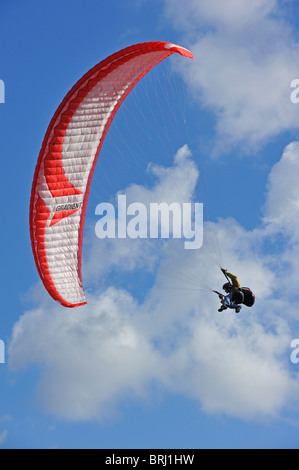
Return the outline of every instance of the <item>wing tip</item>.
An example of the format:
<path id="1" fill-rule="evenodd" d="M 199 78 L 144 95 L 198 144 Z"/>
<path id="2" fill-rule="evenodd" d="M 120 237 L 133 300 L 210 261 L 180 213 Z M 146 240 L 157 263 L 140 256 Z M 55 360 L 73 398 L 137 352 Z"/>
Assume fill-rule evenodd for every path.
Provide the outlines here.
<path id="1" fill-rule="evenodd" d="M 166 44 L 165 44 L 164 48 L 167 49 L 171 50 L 172 52 L 176 52 L 185 57 L 187 57 L 193 59 L 194 59 L 193 54 L 187 49 L 181 46 L 172 43 L 168 43 Z"/>

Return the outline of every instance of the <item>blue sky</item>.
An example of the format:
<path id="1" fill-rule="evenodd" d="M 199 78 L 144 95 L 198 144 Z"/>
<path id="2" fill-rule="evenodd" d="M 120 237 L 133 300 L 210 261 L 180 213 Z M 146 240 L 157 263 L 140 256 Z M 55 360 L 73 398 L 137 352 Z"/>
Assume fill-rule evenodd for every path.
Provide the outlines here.
<path id="1" fill-rule="evenodd" d="M 299 164 L 298 122 L 299 106 L 290 102 L 290 82 L 299 76 L 298 1 L 187 0 L 182 7 L 181 0 L 75 1 L 0 0 L 0 78 L 5 84 L 5 103 L 0 103 L 2 180 L 3 186 L 1 244 L 2 248 L 0 337 L 5 343 L 6 362 L 0 365 L 0 448 L 299 448 L 299 364 L 292 364 L 290 342 L 299 336 L 298 312 L 299 198 L 298 182 Z M 168 58 L 142 79 L 122 105 L 109 130 L 94 175 L 88 204 L 83 247 L 83 279 L 88 305 L 75 309 L 66 309 L 52 301 L 39 279 L 31 250 L 28 221 L 31 186 L 39 150 L 50 119 L 66 93 L 83 74 L 103 58 L 131 44 L 155 40 L 170 41 L 192 50 L 194 61 L 179 57 Z M 129 201 L 172 200 L 204 202 L 204 247 L 188 254 L 179 241 L 169 240 L 164 249 L 159 242 L 135 240 L 99 240 L 95 235 L 95 206 L 103 201 L 114 201 L 118 192 L 126 192 Z M 232 312 L 218 313 L 218 298 L 206 290 L 190 291 L 190 280 L 220 290 L 224 280 L 217 262 L 239 275 L 240 283 L 251 286 L 258 300 L 252 309 L 243 308 L 238 317 Z"/>

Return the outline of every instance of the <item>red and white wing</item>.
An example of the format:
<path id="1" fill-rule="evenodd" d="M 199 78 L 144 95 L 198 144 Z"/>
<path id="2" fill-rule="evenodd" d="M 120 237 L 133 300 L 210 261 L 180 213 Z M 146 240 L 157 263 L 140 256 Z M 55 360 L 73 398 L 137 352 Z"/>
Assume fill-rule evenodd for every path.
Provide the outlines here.
<path id="1" fill-rule="evenodd" d="M 135 45 L 122 50 L 110 56 L 91 69 L 73 86 L 57 109 L 48 127 L 38 159 L 32 187 L 30 207 L 30 231 L 32 247 L 38 272 L 47 290 L 52 297 L 66 307 L 75 307 L 86 303 L 82 285 L 81 260 L 84 220 L 90 185 L 96 161 L 109 126 L 119 106 L 138 81 L 153 67 L 163 59 L 175 52 L 187 57 L 194 58 L 189 51 L 179 46 L 163 42 L 149 42 Z"/>

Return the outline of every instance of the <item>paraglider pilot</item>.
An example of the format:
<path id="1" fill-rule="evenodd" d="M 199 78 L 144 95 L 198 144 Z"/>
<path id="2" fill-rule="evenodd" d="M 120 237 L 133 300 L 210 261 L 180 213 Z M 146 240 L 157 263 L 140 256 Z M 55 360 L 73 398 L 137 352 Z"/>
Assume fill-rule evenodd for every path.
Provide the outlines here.
<path id="1" fill-rule="evenodd" d="M 230 273 L 225 269 L 221 268 L 222 271 L 229 280 L 229 282 L 225 283 L 222 288 L 226 293 L 226 295 L 218 294 L 221 301 L 221 307 L 217 310 L 220 312 L 228 308 L 235 309 L 235 313 L 239 313 L 242 307 L 237 302 L 236 296 L 237 298 L 239 293 L 239 300 L 241 300 L 242 288 L 238 279 L 236 276 Z"/>
<path id="2" fill-rule="evenodd" d="M 222 271 L 228 280 L 228 282 L 224 284 L 222 288 L 226 293 L 226 295 L 217 292 L 219 297 L 221 300 L 221 307 L 217 310 L 220 312 L 228 308 L 235 309 L 235 313 L 239 313 L 242 307 L 241 307 L 240 303 L 242 303 L 244 299 L 244 295 L 242 291 L 242 287 L 238 279 L 234 274 L 230 273 L 225 269 L 221 268 Z"/>
<path id="3" fill-rule="evenodd" d="M 242 287 L 236 275 L 230 273 L 225 269 L 221 267 L 221 270 L 227 279 L 228 283 L 227 281 L 223 286 L 223 290 L 226 292 L 226 296 L 222 294 L 217 291 L 212 291 L 217 294 L 221 301 L 221 307 L 217 310 L 220 312 L 227 309 L 227 308 L 234 309 L 236 313 L 239 313 L 242 308 L 240 304 L 244 304 L 248 307 L 252 307 L 255 302 L 255 296 L 249 287 Z"/>

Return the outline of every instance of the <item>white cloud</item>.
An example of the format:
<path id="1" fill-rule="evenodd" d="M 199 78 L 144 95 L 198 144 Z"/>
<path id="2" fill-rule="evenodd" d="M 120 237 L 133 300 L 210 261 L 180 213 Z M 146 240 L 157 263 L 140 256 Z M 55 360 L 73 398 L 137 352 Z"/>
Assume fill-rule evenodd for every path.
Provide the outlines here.
<path id="1" fill-rule="evenodd" d="M 178 0 L 166 1 L 166 7 L 167 15 L 172 19 L 176 26 L 184 31 L 190 28 L 196 30 L 208 24 L 215 26 L 233 29 L 244 29 L 244 26 L 249 25 L 253 22 L 263 21 L 265 17 L 275 9 L 277 3 L 276 0 L 254 0 L 248 2 L 237 0 L 224 0 L 220 2 L 217 0 L 190 0 L 184 4 Z"/>
<path id="2" fill-rule="evenodd" d="M 134 184 L 119 192 L 126 195 L 127 206 L 132 203 L 138 202 L 144 204 L 147 208 L 149 214 L 149 207 L 152 202 L 164 202 L 168 204 L 175 202 L 182 204 L 184 202 L 191 202 L 194 195 L 195 188 L 199 174 L 198 170 L 194 162 L 191 158 L 191 152 L 187 145 L 183 145 L 179 150 L 174 157 L 174 166 L 166 167 L 150 164 L 148 167 L 148 172 L 155 177 L 155 182 L 152 188 L 146 188 L 140 185 Z M 97 239 L 91 229 L 89 238 L 90 248 L 88 259 L 84 261 L 83 271 L 86 279 L 90 280 L 94 279 L 98 282 L 99 275 L 107 274 L 111 268 L 117 266 L 119 270 L 132 272 L 135 269 L 152 271 L 160 255 L 160 253 L 153 249 L 152 242 L 146 239 L 145 240 L 125 238 L 126 239 Z M 117 194 L 115 198 L 115 207 L 117 207 Z"/>
<path id="3" fill-rule="evenodd" d="M 154 383 L 169 393 L 178 393 L 198 400 L 203 410 L 210 413 L 224 413 L 239 417 L 254 418 L 266 416 L 277 416 L 298 392 L 298 381 L 291 375 L 288 354 L 292 331 L 288 323 L 288 309 L 295 315 L 292 302 L 280 284 L 276 264 L 280 260 L 264 254 L 262 248 L 269 234 L 268 224 L 249 232 L 232 219 L 206 224 L 204 247 L 194 253 L 186 252 L 180 240 L 171 241 L 160 248 L 155 256 L 156 262 L 160 257 L 160 264 L 153 280 L 153 287 L 147 291 L 145 300 L 139 301 L 125 290 L 114 287 L 89 293 L 87 306 L 69 310 L 59 306 L 53 306 L 53 301 L 43 294 L 38 306 L 25 313 L 15 325 L 9 350 L 9 366 L 17 369 L 35 364 L 41 365 L 40 380 L 36 389 L 37 400 L 46 411 L 68 420 L 87 420 L 104 418 L 115 412 L 124 399 L 142 400 L 154 399 Z M 130 198 L 144 197 L 148 200 L 155 196 L 165 197 L 165 187 L 172 191 L 172 177 L 185 197 L 193 198 L 198 172 L 189 171 L 194 164 L 186 147 L 177 154 L 173 167 L 165 168 L 153 167 L 159 182 L 143 191 L 139 185 L 126 188 Z M 207 289 L 220 289 L 224 279 L 221 272 L 211 260 L 211 254 L 216 255 L 216 244 L 225 256 L 224 265 L 238 274 L 241 283 L 250 286 L 257 295 L 257 301 L 253 309 L 243 308 L 237 317 L 233 311 L 218 313 L 219 299 Z M 151 258 L 148 263 L 141 247 L 131 246 L 131 255 L 134 259 L 133 267 L 142 262 L 141 274 L 152 262 Z M 127 269 L 128 253 L 124 256 L 116 250 L 123 250 L 123 245 L 115 245 L 113 268 L 117 271 Z M 272 214 L 272 200 L 279 184 L 269 184 L 267 214 Z M 280 250 L 281 255 L 291 254 L 292 244 Z M 281 161 L 282 166 L 289 164 L 286 154 L 294 145 L 287 149 Z M 96 271 L 95 281 L 99 280 L 103 272 Z M 93 246 L 88 255 L 94 257 L 96 252 Z M 277 177 L 274 168 L 270 181 Z M 148 246 L 154 251 L 154 244 L 148 241 Z M 290 186 L 297 182 L 290 178 Z M 139 276 L 136 270 L 135 283 Z"/>
<path id="4" fill-rule="evenodd" d="M 6 430 L 4 430 L 0 432 L 0 445 L 2 445 L 6 440 L 8 433 L 8 431 Z"/>
<path id="5" fill-rule="evenodd" d="M 167 15 L 182 32 L 189 47 L 193 52 L 195 59 L 191 64 L 184 64 L 186 82 L 190 83 L 194 93 L 203 105 L 215 113 L 216 119 L 217 142 L 214 152 L 226 153 L 232 145 L 243 143 L 243 151 L 252 152 L 272 137 L 284 131 L 298 128 L 299 107 L 290 102 L 290 83 L 298 74 L 299 48 L 290 28 L 284 21 L 277 2 L 273 0 L 256 0 L 252 2 L 241 2 L 237 0 L 212 1 L 202 0 L 183 3 L 178 0 L 166 1 Z"/>
<path id="6" fill-rule="evenodd" d="M 275 355 L 289 338 L 279 337 L 265 332 L 261 326 L 255 323 L 251 325 L 237 324 L 231 325 L 230 332 L 226 331 L 222 326 L 206 321 L 194 321 L 194 332 L 189 349 L 189 360 L 181 373 L 185 375 L 184 380 L 179 382 L 178 389 L 198 399 L 206 412 L 223 412 L 227 414 L 246 417 L 272 415 L 278 414 L 286 399 L 293 389 L 292 381 L 288 373 L 276 359 Z M 188 368 L 192 358 L 195 365 L 193 369 Z"/>
<path id="7" fill-rule="evenodd" d="M 155 352 L 138 323 L 136 304 L 129 294 L 111 288 L 98 297 L 89 296 L 89 306 L 76 310 L 69 310 L 51 306 L 41 309 L 36 309 L 26 313 L 15 326 L 10 351 L 10 363 L 13 368 L 20 368 L 32 363 L 43 364 L 41 379 L 37 387 L 38 401 L 49 411 L 59 416 L 70 420 L 95 419 L 99 416 L 103 417 L 116 402 L 127 396 L 142 396 L 145 392 L 145 385 L 148 380 L 154 379 L 159 370 L 159 365 Z"/>
<path id="8" fill-rule="evenodd" d="M 282 157 L 273 167 L 269 175 L 266 202 L 264 209 L 264 229 L 269 239 L 273 244 L 277 240 L 284 245 L 277 262 L 277 269 L 280 279 L 278 284 L 282 295 L 293 299 L 297 297 L 297 289 L 299 273 L 299 265 L 298 261 L 299 247 L 299 194 L 297 178 L 299 167 L 299 142 L 291 142 L 284 150 Z M 298 317 L 297 309 L 290 306 L 289 311 L 290 314 Z"/>
<path id="9" fill-rule="evenodd" d="M 267 202 L 265 208 L 264 222 L 276 232 L 282 232 L 286 235 L 293 236 L 298 242 L 299 236 L 299 228 L 298 224 L 299 210 L 299 187 L 298 183 L 299 165 L 299 142 L 292 142 L 286 147 L 280 160 L 273 167 L 269 176 Z"/>

